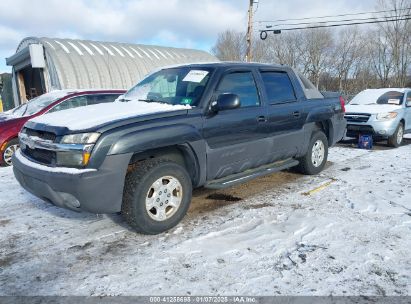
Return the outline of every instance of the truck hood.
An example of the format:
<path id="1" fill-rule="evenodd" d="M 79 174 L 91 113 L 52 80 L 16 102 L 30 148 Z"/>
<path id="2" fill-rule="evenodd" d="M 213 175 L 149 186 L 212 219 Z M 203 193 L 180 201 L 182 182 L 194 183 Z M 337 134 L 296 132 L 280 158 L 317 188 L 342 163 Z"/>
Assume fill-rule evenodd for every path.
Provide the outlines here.
<path id="1" fill-rule="evenodd" d="M 55 127 L 72 131 L 76 131 L 92 129 L 110 123 L 122 120 L 136 117 L 147 116 L 152 114 L 177 111 L 190 109 L 191 107 L 187 105 L 174 105 L 152 102 L 145 102 L 133 101 L 131 102 L 120 102 L 108 103 L 86 106 L 43 115 L 30 120 L 29 122 L 31 125 L 36 124 Z"/>
<path id="2" fill-rule="evenodd" d="M 346 108 L 346 113 L 363 113 L 374 114 L 390 112 L 395 111 L 401 109 L 401 106 L 397 105 L 383 104 L 363 105 L 352 105 L 348 104 L 344 107 Z"/>

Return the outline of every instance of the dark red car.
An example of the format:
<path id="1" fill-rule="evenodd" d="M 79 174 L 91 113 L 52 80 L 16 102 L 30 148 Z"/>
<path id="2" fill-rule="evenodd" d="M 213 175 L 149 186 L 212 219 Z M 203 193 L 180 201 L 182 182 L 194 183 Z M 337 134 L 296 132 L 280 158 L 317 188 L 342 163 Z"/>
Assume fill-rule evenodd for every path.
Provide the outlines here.
<path id="1" fill-rule="evenodd" d="M 22 127 L 28 120 L 37 116 L 52 112 L 78 107 L 102 103 L 113 102 L 117 97 L 126 92 L 122 90 L 59 90 L 47 93 L 33 99 L 9 111 L 0 114 L 0 165 L 11 165 L 12 156 L 17 149 L 19 144 L 18 139 L 18 134 Z"/>

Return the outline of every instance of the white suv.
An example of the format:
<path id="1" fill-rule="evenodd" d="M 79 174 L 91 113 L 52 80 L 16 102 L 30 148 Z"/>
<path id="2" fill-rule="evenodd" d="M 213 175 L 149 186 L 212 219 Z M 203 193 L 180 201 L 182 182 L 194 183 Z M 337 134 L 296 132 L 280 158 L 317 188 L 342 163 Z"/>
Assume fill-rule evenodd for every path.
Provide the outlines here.
<path id="1" fill-rule="evenodd" d="M 345 117 L 347 121 L 347 137 L 356 137 L 362 134 L 372 135 L 378 139 L 387 139 L 390 146 L 397 147 L 401 144 L 405 133 L 411 133 L 411 89 L 397 88 L 383 88 L 381 89 L 368 89 L 361 92 L 354 97 L 346 106 L 346 112 Z"/>

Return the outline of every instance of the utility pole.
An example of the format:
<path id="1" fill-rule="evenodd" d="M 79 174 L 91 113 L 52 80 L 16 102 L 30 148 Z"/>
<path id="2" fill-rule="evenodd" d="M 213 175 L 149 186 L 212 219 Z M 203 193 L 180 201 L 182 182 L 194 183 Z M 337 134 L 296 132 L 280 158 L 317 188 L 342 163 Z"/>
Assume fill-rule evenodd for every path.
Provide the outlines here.
<path id="1" fill-rule="evenodd" d="M 246 59 L 247 62 L 251 62 L 252 60 L 252 24 L 253 12 L 253 8 L 254 0 L 249 0 L 248 19 L 247 35 L 246 38 L 247 42 Z"/>

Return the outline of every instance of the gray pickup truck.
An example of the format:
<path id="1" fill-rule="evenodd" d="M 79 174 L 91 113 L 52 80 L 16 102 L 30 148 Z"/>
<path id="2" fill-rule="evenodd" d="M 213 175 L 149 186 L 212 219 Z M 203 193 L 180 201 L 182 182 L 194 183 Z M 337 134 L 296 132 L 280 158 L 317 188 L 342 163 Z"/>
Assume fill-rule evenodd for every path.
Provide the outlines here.
<path id="1" fill-rule="evenodd" d="M 277 65 L 234 63 L 214 63 L 184 65 L 160 70 L 149 75 L 114 103 L 93 106 L 45 115 L 28 121 L 19 135 L 21 148 L 13 158 L 15 176 L 22 186 L 35 195 L 56 205 L 74 210 L 98 213 L 121 213 L 132 228 L 141 233 L 156 234 L 172 228 L 183 218 L 189 207 L 193 188 L 202 187 L 221 189 L 273 172 L 296 166 L 305 174 L 318 174 L 326 163 L 329 148 L 343 137 L 346 126 L 344 115 L 344 100 L 337 94 L 322 94 L 305 78 L 289 67 Z"/>

